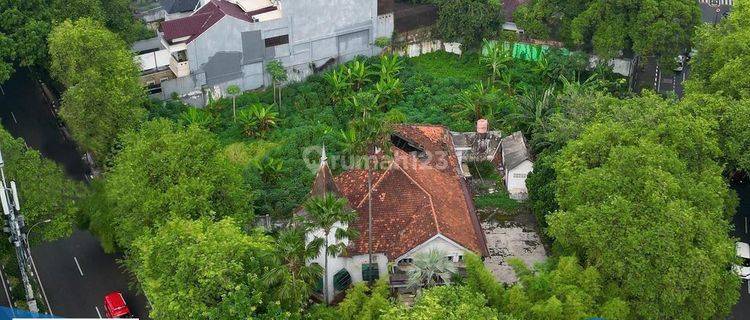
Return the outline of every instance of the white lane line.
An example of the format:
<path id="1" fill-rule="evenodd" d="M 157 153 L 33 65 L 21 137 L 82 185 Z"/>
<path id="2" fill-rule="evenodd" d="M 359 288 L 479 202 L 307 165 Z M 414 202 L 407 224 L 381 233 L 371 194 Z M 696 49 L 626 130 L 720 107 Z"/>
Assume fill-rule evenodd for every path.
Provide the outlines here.
<path id="1" fill-rule="evenodd" d="M 98 306 L 95 306 L 95 308 L 99 318 L 100 318 L 101 320 L 102 316 L 98 308 Z"/>
<path id="2" fill-rule="evenodd" d="M 16 118 L 13 112 L 11 112 L 12 117 L 14 121 L 14 123 L 18 124 L 16 123 L 18 123 Z"/>
<path id="3" fill-rule="evenodd" d="M 81 267 L 76 257 L 74 257 L 74 260 L 81 276 L 85 276 L 84 275 L 82 271 Z"/>

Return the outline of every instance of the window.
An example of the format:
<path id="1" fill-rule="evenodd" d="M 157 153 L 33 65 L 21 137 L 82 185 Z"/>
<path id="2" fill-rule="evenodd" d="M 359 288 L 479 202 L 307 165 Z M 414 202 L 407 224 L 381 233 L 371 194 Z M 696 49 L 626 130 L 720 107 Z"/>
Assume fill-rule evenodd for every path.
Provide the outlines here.
<path id="1" fill-rule="evenodd" d="M 413 263 L 413 259 L 411 258 L 405 258 L 400 260 L 399 259 L 398 265 L 401 266 L 407 266 L 412 264 Z"/>
<path id="2" fill-rule="evenodd" d="M 458 261 L 460 262 L 464 260 L 464 256 L 463 255 L 459 255 L 458 257 Z"/>
<path id="3" fill-rule="evenodd" d="M 363 281 L 374 281 L 379 279 L 379 270 L 377 262 L 372 264 L 363 264 L 362 267 L 362 277 Z"/>
<path id="4" fill-rule="evenodd" d="M 345 269 L 341 269 L 336 274 L 335 273 L 333 278 L 334 282 L 334 289 L 338 291 L 342 291 L 348 288 L 351 284 L 351 276 L 347 270 Z"/>
<path id="5" fill-rule="evenodd" d="M 521 179 L 525 179 L 527 176 L 527 174 L 523 173 L 514 173 L 513 176 L 513 178 Z"/>
<path id="6" fill-rule="evenodd" d="M 265 39 L 265 47 L 267 48 L 290 43 L 289 42 L 289 36 L 287 35 L 283 35 L 281 36 L 273 37 Z"/>
<path id="7" fill-rule="evenodd" d="M 446 259 L 451 262 L 453 262 L 453 257 L 451 256 L 447 256 Z"/>

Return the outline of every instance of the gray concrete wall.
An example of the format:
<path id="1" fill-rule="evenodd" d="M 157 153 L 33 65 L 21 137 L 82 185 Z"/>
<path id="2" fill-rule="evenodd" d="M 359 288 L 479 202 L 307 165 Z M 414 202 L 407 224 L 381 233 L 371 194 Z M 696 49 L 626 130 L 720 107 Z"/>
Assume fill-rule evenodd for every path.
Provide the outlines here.
<path id="1" fill-rule="evenodd" d="M 189 90 L 177 91 L 181 93 L 200 91 L 202 85 L 214 92 L 222 92 L 230 84 L 238 84 L 242 90 L 252 90 L 271 83 L 264 69 L 266 62 L 279 59 L 286 68 L 290 81 L 299 81 L 312 74 L 311 63 L 318 68 L 332 58 L 339 63 L 348 61 L 359 55 L 374 55 L 381 51 L 372 44 L 376 37 L 391 33 L 393 29 L 392 18 L 378 19 L 377 12 L 377 0 L 282 0 L 283 18 L 259 23 L 250 23 L 228 16 L 224 17 L 196 39 L 187 45 L 188 60 L 192 74 L 202 74 L 204 80 L 199 86 Z M 288 34 L 290 43 L 266 49 L 264 39 Z M 178 86 L 171 86 L 175 89 L 186 89 L 186 83 L 182 83 Z"/>

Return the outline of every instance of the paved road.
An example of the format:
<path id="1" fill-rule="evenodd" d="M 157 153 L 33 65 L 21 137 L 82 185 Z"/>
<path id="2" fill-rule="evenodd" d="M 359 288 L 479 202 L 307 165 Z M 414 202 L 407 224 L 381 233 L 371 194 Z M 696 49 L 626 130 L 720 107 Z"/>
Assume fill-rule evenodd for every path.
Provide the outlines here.
<path id="1" fill-rule="evenodd" d="M 32 247 L 33 256 L 54 314 L 63 317 L 98 317 L 97 309 L 104 316 L 101 304 L 104 294 L 114 290 L 122 290 L 127 301 L 137 316 L 147 318 L 145 297 L 135 295 L 135 290 L 128 289 L 128 284 L 131 277 L 116 264 L 118 256 L 104 254 L 97 239 L 85 231 L 77 231 L 69 238 Z M 15 137 L 23 137 L 29 146 L 40 151 L 44 156 L 61 164 L 70 178 L 81 180 L 89 172 L 73 142 L 65 138 L 38 84 L 21 69 L 2 87 L 4 94 L 0 93 L 0 119 L 4 127 Z M 4 294 L 0 288 L 0 306 L 6 299 Z"/>
<path id="2" fill-rule="evenodd" d="M 702 21 L 705 23 L 718 23 L 723 17 L 727 12 L 731 11 L 733 5 L 733 1 L 729 0 L 723 0 L 719 1 L 719 6 L 713 6 L 710 4 L 710 0 L 700 0 L 699 3 L 702 15 Z"/>
<path id="3" fill-rule="evenodd" d="M 635 91 L 640 92 L 647 89 L 655 91 L 664 94 L 674 92 L 678 97 L 682 97 L 684 90 L 683 82 L 688 79 L 690 70 L 688 65 L 683 70 L 679 72 L 661 67 L 653 58 L 641 59 L 642 66 L 636 69 L 636 78 Z"/>
<path id="4" fill-rule="evenodd" d="M 734 219 L 735 229 L 733 235 L 744 242 L 750 242 L 750 182 L 734 187 L 740 198 L 740 204 Z M 748 290 L 748 281 L 743 281 L 742 287 L 740 293 L 740 299 L 738 303 L 734 308 L 731 317 L 728 319 L 750 319 L 750 293 Z"/>
<path id="5" fill-rule="evenodd" d="M 104 315 L 102 303 L 104 295 L 112 291 L 117 290 L 124 292 L 125 298 L 136 316 L 143 318 L 147 316 L 145 308 L 147 302 L 143 296 L 134 294 L 128 287 L 130 279 L 127 272 L 118 265 L 116 261 L 122 256 L 105 254 L 99 244 L 97 239 L 88 232 L 77 230 L 70 238 L 43 244 L 32 248 L 32 253 L 38 268 L 39 275 L 43 282 L 55 315 L 67 317 L 77 317 L 96 318 Z"/>

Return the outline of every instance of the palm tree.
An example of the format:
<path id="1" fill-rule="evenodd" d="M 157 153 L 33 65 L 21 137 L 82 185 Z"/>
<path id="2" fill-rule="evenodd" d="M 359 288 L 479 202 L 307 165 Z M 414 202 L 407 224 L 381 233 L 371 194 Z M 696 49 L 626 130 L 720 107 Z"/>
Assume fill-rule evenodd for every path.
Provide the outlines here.
<path id="1" fill-rule="evenodd" d="M 545 135 L 549 130 L 549 118 L 559 110 L 555 104 L 555 98 L 553 94 L 553 89 L 550 87 L 541 94 L 537 92 L 531 91 L 518 98 L 518 107 L 515 111 L 505 118 L 508 126 L 515 126 L 522 130 L 527 135 L 532 137 Z"/>
<path id="2" fill-rule="evenodd" d="M 283 304 L 283 308 L 287 310 L 297 310 L 304 307 L 305 303 L 312 293 L 314 285 L 322 275 L 323 269 L 319 264 L 307 264 L 307 262 L 317 257 L 323 244 L 323 238 L 318 238 L 306 243 L 306 235 L 308 231 L 301 226 L 297 225 L 281 231 L 276 239 L 275 252 L 270 258 L 270 264 L 274 266 L 262 276 L 261 280 L 266 287 L 272 289 L 272 295 Z"/>
<path id="3" fill-rule="evenodd" d="M 472 117 L 474 121 L 494 114 L 495 101 L 491 98 L 496 95 L 497 89 L 492 86 L 486 86 L 481 82 L 474 85 L 469 89 L 463 91 L 459 97 L 458 105 L 461 109 L 457 113 L 459 116 Z"/>
<path id="4" fill-rule="evenodd" d="M 273 86 L 274 103 L 277 103 L 280 108 L 281 102 L 281 89 L 280 84 L 288 79 L 287 75 L 286 70 L 283 65 L 279 60 L 273 60 L 267 63 L 266 70 L 270 75 Z M 277 98 L 277 90 L 278 92 L 278 101 Z"/>
<path id="5" fill-rule="evenodd" d="M 272 111 L 272 107 L 266 106 L 259 103 L 256 103 L 240 111 L 239 118 L 240 124 L 242 125 L 243 131 L 247 136 L 260 135 L 264 134 L 272 128 L 277 126 L 278 119 L 278 113 Z"/>
<path id="6" fill-rule="evenodd" d="M 226 88 L 227 94 L 228 94 L 232 97 L 233 115 L 233 121 L 236 122 L 236 97 L 240 92 L 240 87 L 237 85 L 231 85 Z"/>
<path id="7" fill-rule="evenodd" d="M 447 259 L 445 254 L 441 251 L 436 249 L 432 249 L 426 252 L 420 252 L 413 255 L 413 268 L 408 271 L 408 285 L 412 287 L 421 287 L 428 288 L 436 285 L 441 280 L 445 281 L 449 280 L 451 275 L 457 272 L 455 264 L 451 261 Z"/>
<path id="8" fill-rule="evenodd" d="M 359 235 L 355 228 L 349 228 L 348 226 L 357 216 L 356 212 L 349 208 L 345 199 L 337 197 L 330 192 L 322 196 L 310 198 L 304 205 L 306 214 L 304 224 L 311 230 L 321 230 L 323 234 L 324 261 L 324 281 L 323 292 L 326 303 L 329 303 L 328 282 L 328 256 L 334 257 L 345 252 L 346 246 L 343 240 L 347 239 L 351 239 Z M 335 239 L 330 239 L 332 234 Z"/>

